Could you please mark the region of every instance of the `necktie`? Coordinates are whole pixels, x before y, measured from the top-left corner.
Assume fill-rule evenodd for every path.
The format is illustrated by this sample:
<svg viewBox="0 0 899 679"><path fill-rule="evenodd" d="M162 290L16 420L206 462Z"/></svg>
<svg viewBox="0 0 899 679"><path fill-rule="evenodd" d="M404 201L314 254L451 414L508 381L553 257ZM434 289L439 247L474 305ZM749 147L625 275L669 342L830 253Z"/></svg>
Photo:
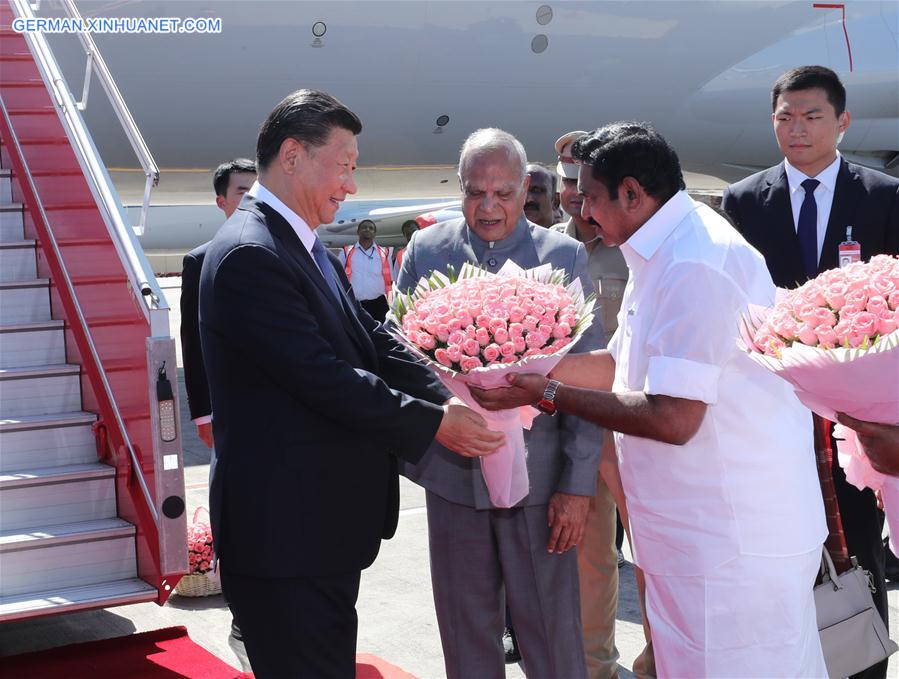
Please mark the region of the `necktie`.
<svg viewBox="0 0 899 679"><path fill-rule="evenodd" d="M817 241L817 206L814 196L814 190L821 183L815 179L806 179L801 184L806 193L799 213L797 234L799 239L801 256L806 275L810 279L816 275L818 266Z"/></svg>
<svg viewBox="0 0 899 679"><path fill-rule="evenodd" d="M311 253L334 297L334 301L340 305L340 295L338 289L338 284L335 277L334 271L325 249L320 240L316 237Z"/></svg>

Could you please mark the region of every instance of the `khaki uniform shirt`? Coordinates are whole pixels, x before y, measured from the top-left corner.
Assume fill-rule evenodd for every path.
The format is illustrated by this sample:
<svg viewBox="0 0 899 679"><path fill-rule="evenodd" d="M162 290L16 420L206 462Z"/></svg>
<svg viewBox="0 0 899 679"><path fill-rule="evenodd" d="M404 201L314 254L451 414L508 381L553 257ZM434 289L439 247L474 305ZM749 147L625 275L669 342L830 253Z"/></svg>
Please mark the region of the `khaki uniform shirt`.
<svg viewBox="0 0 899 679"><path fill-rule="evenodd" d="M588 274L593 281L597 292L597 305L605 333L606 345L618 327L617 318L628 277L628 270L625 260L618 247L608 247L600 239L588 253ZM577 240L577 230L572 219L552 226L552 228Z"/></svg>

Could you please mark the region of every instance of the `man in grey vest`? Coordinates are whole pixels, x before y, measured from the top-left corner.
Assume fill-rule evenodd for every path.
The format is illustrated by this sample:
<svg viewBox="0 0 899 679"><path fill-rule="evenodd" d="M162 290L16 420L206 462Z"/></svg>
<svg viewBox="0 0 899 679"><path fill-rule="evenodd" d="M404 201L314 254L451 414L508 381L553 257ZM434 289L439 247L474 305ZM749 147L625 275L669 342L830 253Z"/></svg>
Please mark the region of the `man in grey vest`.
<svg viewBox="0 0 899 679"><path fill-rule="evenodd" d="M497 509L491 504L479 465L458 458L439 444L433 444L417 465L403 465L402 473L427 489L427 499L432 581L448 679L504 678L504 653L500 641L504 621L503 604L506 598L521 648L525 672L531 677L586 677L580 619L577 559L573 548L582 538L591 496L595 493L601 441L600 429L578 418L540 415L525 436L530 494L513 509ZM471 261L494 273L509 259L526 269L547 263L580 279L588 295L592 290L584 245L559 233L528 222L523 213L528 184L525 149L512 135L497 129L481 129L469 136L461 150L459 169L464 217L415 233L407 249L397 281L400 290L412 289L423 276ZM588 351L603 346L603 327L598 316L575 350Z"/></svg>

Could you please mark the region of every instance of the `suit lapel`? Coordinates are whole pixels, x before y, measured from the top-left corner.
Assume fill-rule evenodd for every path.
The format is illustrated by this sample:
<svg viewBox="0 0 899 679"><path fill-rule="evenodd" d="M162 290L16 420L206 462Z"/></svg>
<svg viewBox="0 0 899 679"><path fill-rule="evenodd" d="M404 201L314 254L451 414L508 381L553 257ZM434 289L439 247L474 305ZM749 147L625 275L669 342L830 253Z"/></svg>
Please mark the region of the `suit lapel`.
<svg viewBox="0 0 899 679"><path fill-rule="evenodd" d="M766 185L764 189L764 214L771 216L771 222L768 227L773 252L783 252L783 261L788 263L790 280L804 281L806 277L803 267L799 241L792 213L789 186L784 163L769 169L765 179Z"/></svg>
<svg viewBox="0 0 899 679"><path fill-rule="evenodd" d="M324 279L316 263L288 222L274 209L262 202L254 201L251 206L265 222L271 232L283 245L296 264L303 270L317 288L323 299L333 299L333 294ZM365 334L354 314L351 320L350 305L345 300L338 300L339 306L334 307L335 315L339 317L346 333L362 352L371 359L373 353L373 348L367 335L363 338L359 333Z"/></svg>
<svg viewBox="0 0 899 679"><path fill-rule="evenodd" d="M838 249L841 242L845 239L847 226L853 225L857 207L863 201L865 190L863 184L858 175L850 169L845 159L841 159L834 190L834 194L818 268L818 272L838 267L839 262Z"/></svg>

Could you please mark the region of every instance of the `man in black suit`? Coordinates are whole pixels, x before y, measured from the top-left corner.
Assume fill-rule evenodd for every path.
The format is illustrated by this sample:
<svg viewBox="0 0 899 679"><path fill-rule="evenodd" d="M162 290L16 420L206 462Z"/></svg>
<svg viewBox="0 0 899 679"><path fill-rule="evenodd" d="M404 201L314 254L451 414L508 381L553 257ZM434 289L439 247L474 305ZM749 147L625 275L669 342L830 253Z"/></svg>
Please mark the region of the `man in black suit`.
<svg viewBox="0 0 899 679"><path fill-rule="evenodd" d="M805 66L790 70L778 79L772 91L773 125L778 144L786 161L726 188L721 205L745 239L763 254L776 286L792 289L825 270L838 267L838 244L848 239L848 230L851 226L851 239L860 243L862 261L876 254L899 254L899 179L848 162L836 150L851 121L844 88L835 72L820 66ZM833 464L833 473L843 525L850 555L856 555L861 566L871 572L876 590L874 601L885 622L889 613L884 575L884 549L880 538L882 521L872 490L859 490L847 483L841 466ZM870 679L886 676L887 660L858 675Z"/></svg>
<svg viewBox="0 0 899 679"><path fill-rule="evenodd" d="M397 526L399 498L396 457L416 463L434 438L467 457L489 454L502 442L502 435L487 430L483 418L460 404L444 402L446 394L434 377L360 307L336 258L325 250L314 230L332 221L342 200L357 189L353 177L358 151L355 137L362 129L357 116L327 93L299 89L279 103L261 127L257 142L258 181L209 245L202 269L200 288L200 329L215 418L210 497L213 538L222 566L222 584L241 626L250 662L257 677L353 677L357 619L355 609L361 571L374 561L382 539L392 536Z"/></svg>
<svg viewBox="0 0 899 679"><path fill-rule="evenodd" d="M187 398L191 419L196 425L199 438L210 448L213 444L212 417L208 385L201 352L199 328L199 282L202 265L209 243L207 242L187 253L183 260L180 306L181 310L181 322L180 331ZM216 195L216 204L225 214L226 219L231 217L244 195L256 180L255 163L249 159L239 158L220 164L213 174L213 185Z"/></svg>

